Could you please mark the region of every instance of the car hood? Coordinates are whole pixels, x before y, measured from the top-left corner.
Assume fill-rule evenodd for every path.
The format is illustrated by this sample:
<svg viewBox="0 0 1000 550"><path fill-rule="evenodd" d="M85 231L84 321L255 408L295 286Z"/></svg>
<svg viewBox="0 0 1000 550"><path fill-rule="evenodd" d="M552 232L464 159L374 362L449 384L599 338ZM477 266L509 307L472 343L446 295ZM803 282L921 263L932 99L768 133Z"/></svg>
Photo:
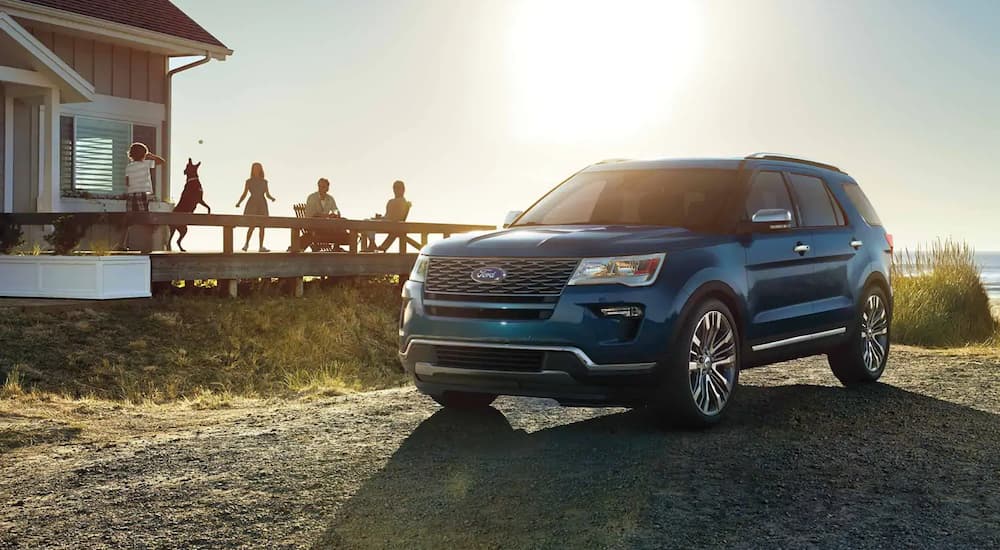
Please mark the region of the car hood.
<svg viewBox="0 0 1000 550"><path fill-rule="evenodd" d="M582 226L534 227L517 227L499 231L458 235L432 244L423 250L428 254L434 256L467 257L594 257L656 253L707 245L724 240L722 236L697 233L681 228L587 225Z"/></svg>

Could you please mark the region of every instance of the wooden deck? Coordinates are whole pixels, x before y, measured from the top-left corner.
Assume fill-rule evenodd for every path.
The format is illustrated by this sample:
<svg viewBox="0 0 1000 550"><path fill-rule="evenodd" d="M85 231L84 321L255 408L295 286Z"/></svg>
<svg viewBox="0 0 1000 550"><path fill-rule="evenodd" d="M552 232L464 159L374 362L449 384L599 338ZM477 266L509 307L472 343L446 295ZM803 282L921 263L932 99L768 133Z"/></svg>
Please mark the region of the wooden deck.
<svg viewBox="0 0 1000 550"><path fill-rule="evenodd" d="M448 236L473 231L494 230L496 226L365 220L161 213L25 213L0 215L0 221L25 226L51 225L57 218L69 216L85 225L140 226L174 226L181 225L219 227L221 232L220 252L178 252L154 251L150 253L152 283L166 283L170 281L216 279L224 291L235 297L239 279L279 278L296 280L296 294L301 294L301 277L320 276L357 276L400 275L404 277L409 273L420 247L426 244L432 235ZM268 229L288 229L291 252L248 253L234 252L234 230L239 227L264 227ZM302 234L309 231L347 231L350 244L344 246L344 252L302 252ZM393 246L387 252L361 252L358 245L361 236L372 236L379 243L395 236Z"/></svg>
<svg viewBox="0 0 1000 550"><path fill-rule="evenodd" d="M153 282L165 282L181 280L209 279L290 278L308 276L366 276L409 273L416 258L417 253L312 253L308 252L294 253L239 253L235 254L205 253L154 252L150 254L151 268L151 278Z"/></svg>

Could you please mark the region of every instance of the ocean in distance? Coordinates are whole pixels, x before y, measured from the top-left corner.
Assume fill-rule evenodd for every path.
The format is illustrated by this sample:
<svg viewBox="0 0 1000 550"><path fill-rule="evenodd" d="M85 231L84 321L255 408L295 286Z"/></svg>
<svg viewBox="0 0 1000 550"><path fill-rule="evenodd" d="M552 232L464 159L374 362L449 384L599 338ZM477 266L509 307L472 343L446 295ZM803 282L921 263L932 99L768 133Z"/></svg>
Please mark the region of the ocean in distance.
<svg viewBox="0 0 1000 550"><path fill-rule="evenodd" d="M991 300L996 301L1000 301L1000 252L976 252L975 257L976 261L981 271L981 278L988 294Z"/></svg>

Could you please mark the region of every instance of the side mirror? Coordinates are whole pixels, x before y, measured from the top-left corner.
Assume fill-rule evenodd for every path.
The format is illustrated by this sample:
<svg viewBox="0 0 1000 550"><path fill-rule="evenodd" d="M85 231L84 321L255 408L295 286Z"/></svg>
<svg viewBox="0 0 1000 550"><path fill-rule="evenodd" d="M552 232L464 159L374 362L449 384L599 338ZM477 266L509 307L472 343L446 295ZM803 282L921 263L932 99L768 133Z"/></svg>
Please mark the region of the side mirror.
<svg viewBox="0 0 1000 550"><path fill-rule="evenodd" d="M792 219L791 211L784 209L760 209L751 217L751 224L754 230L758 230L766 229L771 230L786 229L790 226Z"/></svg>
<svg viewBox="0 0 1000 550"><path fill-rule="evenodd" d="M509 211L505 216L503 224L503 228L507 228L524 212L517 209L517 211Z"/></svg>

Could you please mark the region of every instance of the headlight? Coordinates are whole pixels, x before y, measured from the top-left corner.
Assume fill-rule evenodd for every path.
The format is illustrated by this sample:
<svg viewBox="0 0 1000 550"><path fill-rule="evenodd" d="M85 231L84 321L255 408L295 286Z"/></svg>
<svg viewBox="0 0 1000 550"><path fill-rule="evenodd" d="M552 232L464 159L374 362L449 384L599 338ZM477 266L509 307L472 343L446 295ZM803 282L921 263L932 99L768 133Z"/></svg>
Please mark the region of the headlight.
<svg viewBox="0 0 1000 550"><path fill-rule="evenodd" d="M429 257L423 254L420 254L415 262L413 267L409 276L409 281L420 282L425 282L429 261Z"/></svg>
<svg viewBox="0 0 1000 550"><path fill-rule="evenodd" d="M583 259L569 281L567 285L618 284L628 286L646 286L652 284L656 279L665 258L665 253L649 255Z"/></svg>

